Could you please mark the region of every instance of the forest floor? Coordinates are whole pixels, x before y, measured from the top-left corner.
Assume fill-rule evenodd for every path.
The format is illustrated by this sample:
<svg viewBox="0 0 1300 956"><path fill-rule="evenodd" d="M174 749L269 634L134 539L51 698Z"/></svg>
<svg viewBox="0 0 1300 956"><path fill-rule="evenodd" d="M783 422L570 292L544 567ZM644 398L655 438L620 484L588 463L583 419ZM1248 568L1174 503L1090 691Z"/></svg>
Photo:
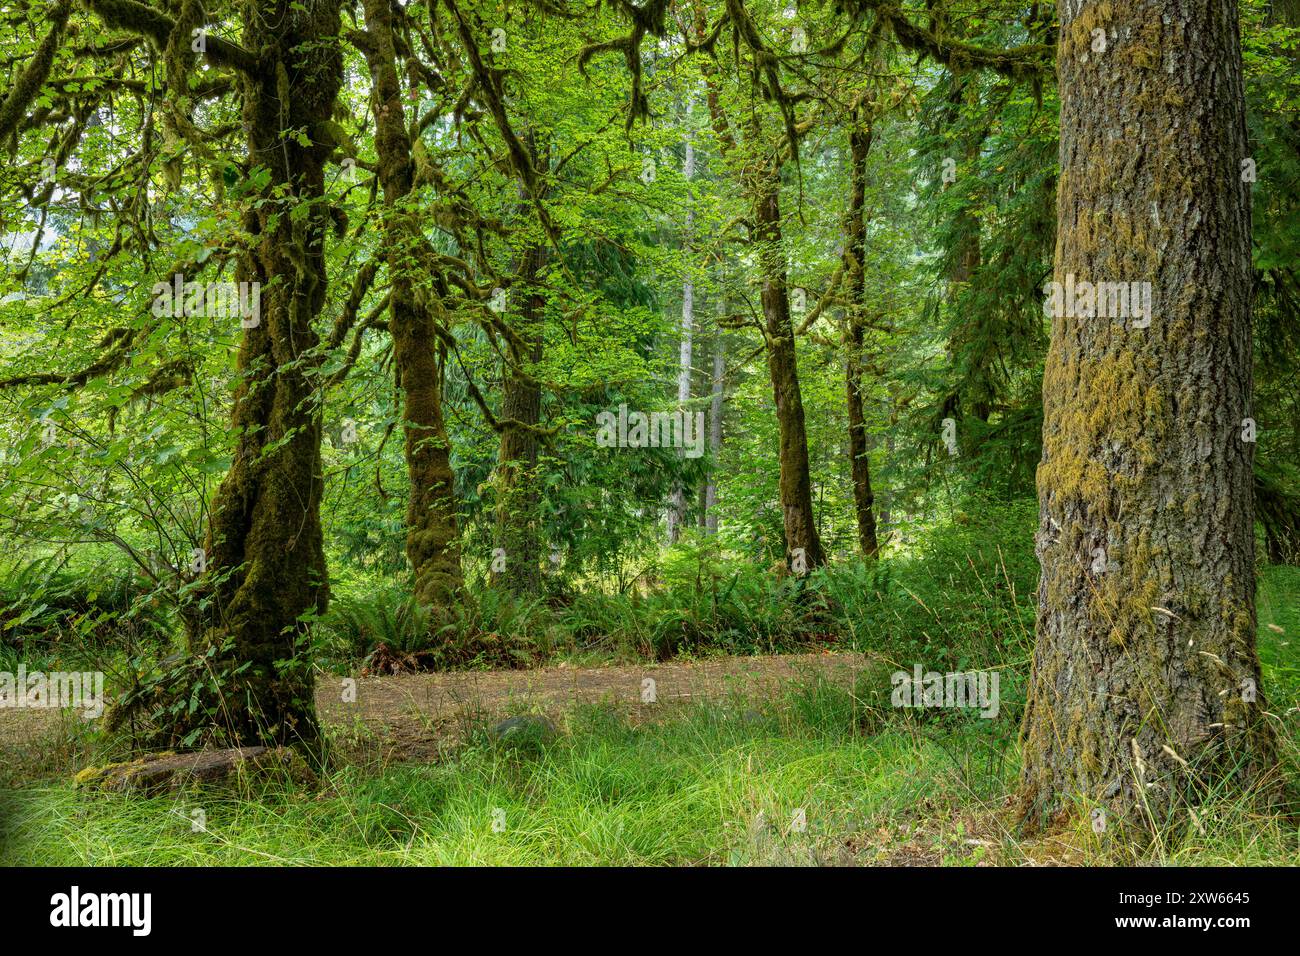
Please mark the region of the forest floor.
<svg viewBox="0 0 1300 956"><path fill-rule="evenodd" d="M189 792L146 798L87 793L68 785L75 768L105 759L76 747L80 721L65 714L0 712L2 748L26 763L14 803L0 817L0 842L16 862L225 864L430 863L616 863L929 865L990 862L1001 839L989 806L922 791L948 758L938 749L894 733L868 741L858 734L854 686L868 658L849 652L707 659L642 665L358 677L354 702L344 702L340 677L322 677L317 706L337 759L338 769L310 793L276 789L240 796L219 792ZM490 730L502 717L544 714L559 727L560 740L540 748L503 745ZM195 805L207 814L204 833L186 833ZM641 700L645 679L654 679L655 702ZM508 835L493 832L497 812L510 822Z"/></svg>
<svg viewBox="0 0 1300 956"><path fill-rule="evenodd" d="M238 788L192 789L150 797L94 792L72 785L75 771L110 760L86 721L60 713L0 710L0 862L24 865L939 865L944 866L1100 864L1295 865L1296 825L1282 819L1262 820L1247 806L1227 800L1202 812L1203 828L1175 846L1149 848L1137 858L1111 849L1085 824L1031 840L1019 832L1010 809L1018 774L1016 711L1009 704L995 720L895 710L889 706L889 663L851 652L712 658L656 664L357 677L354 689L332 674L318 680L318 708L336 759L321 781L273 780ZM554 739L502 739L492 730L502 718L544 714L557 726ZM1275 660L1285 638L1262 601L1265 659ZM654 679L655 703L641 701L645 679Z"/></svg>
<svg viewBox="0 0 1300 956"><path fill-rule="evenodd" d="M560 718L579 705L598 705L615 710L638 724L678 705L730 699L755 703L780 695L785 688L820 678L849 690L867 659L853 652L823 653L730 657L625 666L579 667L563 665L527 670L495 670L383 675L355 678L355 695L346 695L343 678L322 676L315 693L319 718L342 739L368 739L383 744L388 759L419 759L435 756L464 739L467 731L486 721L527 714ZM643 701L644 681L653 680L653 702Z"/></svg>
<svg viewBox="0 0 1300 956"><path fill-rule="evenodd" d="M639 724L679 705L728 699L759 703L791 686L820 678L849 690L867 658L853 652L714 658L656 664L592 667L557 666L527 670L512 669L362 676L355 678L355 694L345 694L344 678L323 674L316 687L317 713L346 760L379 755L385 762L436 759L482 724L518 715L542 715L561 720L578 705L609 707ZM59 711L4 707L0 711L0 763L9 781L34 780L66 772L60 744L76 727L79 718ZM642 702L644 680L654 680L654 702Z"/></svg>

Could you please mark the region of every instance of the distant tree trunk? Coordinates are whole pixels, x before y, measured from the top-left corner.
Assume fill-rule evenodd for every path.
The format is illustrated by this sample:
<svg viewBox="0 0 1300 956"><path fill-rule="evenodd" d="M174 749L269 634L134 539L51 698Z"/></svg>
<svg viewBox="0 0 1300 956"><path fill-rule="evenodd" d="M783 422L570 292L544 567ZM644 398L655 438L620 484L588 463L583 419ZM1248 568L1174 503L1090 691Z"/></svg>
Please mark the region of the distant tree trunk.
<svg viewBox="0 0 1300 956"><path fill-rule="evenodd" d="M1300 497L1287 494L1281 484L1268 476L1257 472L1255 478L1255 518L1263 528L1267 558L1270 563L1300 565Z"/></svg>
<svg viewBox="0 0 1300 956"><path fill-rule="evenodd" d="M493 586L504 586L517 595L535 595L541 592L541 494L536 478L539 456L538 426L541 419L541 384L535 368L544 356L544 317L546 301L541 289L541 272L548 259L548 249L541 241L524 250L519 273L524 296L514 330L518 341L511 343L505 368L500 422L502 426L498 455L498 503L496 519L497 546L506 552L506 570L493 575ZM526 140L532 152L532 138Z"/></svg>
<svg viewBox="0 0 1300 956"><path fill-rule="evenodd" d="M869 463L869 446L863 399L866 279L865 270L867 248L865 219L866 165L873 135L870 123L861 117L863 107L858 106L850 132L851 190L847 241L850 253L856 261L851 284L852 301L847 311L846 396L853 489L860 551L864 557L875 557L879 550Z"/></svg>
<svg viewBox="0 0 1300 956"><path fill-rule="evenodd" d="M1040 582L1037 639L1024 725L1020 811L1032 825L1046 825L1095 807L1115 821L1164 828L1181 804L1212 788L1230 795L1262 781L1275 763L1255 648L1252 444L1241 439L1252 396L1250 206L1239 168L1247 147L1236 3L1195 4L1181 0L1123 0L1102 20L1097 5L1062 4L1058 57L1061 121L1056 282L1151 282L1150 328L1136 327L1133 319L1054 316L1044 379L1043 458L1038 472ZM1094 30L1105 31L1107 49L1096 49Z"/></svg>
<svg viewBox="0 0 1300 956"><path fill-rule="evenodd" d="M714 343L712 387L711 393L709 446L715 469L710 474L706 485L703 512L705 528L708 534L716 535L718 531L718 516L716 510L718 500L716 470L722 445L722 422L724 401L725 341L721 327L715 331Z"/></svg>
<svg viewBox="0 0 1300 956"><path fill-rule="evenodd" d="M954 318L948 345L949 362L962 364L966 376L958 385L958 394L967 398L963 411L987 423L992 409L991 363L996 357L988 347L991 336L981 324L986 317L970 309ZM955 215L955 240L948 277L950 310L956 312L959 307L958 298L974 278L982 262L981 219L969 206L962 206ZM960 108L967 89L973 88L973 74L959 74L951 77L945 116L946 123L956 124L960 117ZM971 177L983 144L984 134L978 134L967 138L962 154L963 167Z"/></svg>
<svg viewBox="0 0 1300 956"><path fill-rule="evenodd" d="M413 186L412 143L404 117L390 7L384 0L364 0L366 34L362 44L371 71L378 159L378 177L384 192L387 215L383 245L392 282L389 309L395 364L404 399L405 457L410 485L406 519L406 551L414 572L414 596L422 606L445 609L457 600L463 586L453 473L442 407L442 372L437 359L437 341L433 318L426 303L417 295L409 262L418 261L419 228L414 211L402 205Z"/></svg>
<svg viewBox="0 0 1300 956"><path fill-rule="evenodd" d="M1256 498L1256 516L1263 528L1268 561L1273 564L1300 565L1300 496L1288 495L1282 484L1257 470L1255 482ZM1274 0L1269 4L1266 21L1269 25L1295 28L1300 27L1300 0ZM1295 65L1300 66L1300 49L1294 44L1282 51ZM1300 125L1292 123L1293 145L1300 137ZM1300 422L1295 422L1295 434L1300 435Z"/></svg>
<svg viewBox="0 0 1300 956"><path fill-rule="evenodd" d="M693 355L694 295L691 249L694 224L694 208L688 202L684 235L684 248L687 258L687 270L683 285L683 299L680 332L680 343L678 385L678 404L685 414L691 395L691 379ZM670 512L668 536L670 543L676 543L680 535L680 530L685 521L686 507L686 496L684 488L678 487L674 490ZM689 185L695 175L695 157L693 143L689 134L685 138L684 178ZM688 100L685 115L689 118L692 112L692 103Z"/></svg>
<svg viewBox="0 0 1300 956"><path fill-rule="evenodd" d="M803 406L797 367L794 328L790 311L780 209L780 166L773 156L764 161L754 162L747 185L754 214L753 242L757 245L762 285L761 299L765 322L766 353L776 407L779 431L779 490L782 509L787 564L800 549L809 570L826 563L815 522L811 494L810 471Z"/></svg>
<svg viewBox="0 0 1300 956"><path fill-rule="evenodd" d="M898 426L899 414L894 392L885 395L882 404L883 416L886 422L884 437L884 454L886 462L893 461L896 448L895 432ZM888 543L892 535L891 529L894 519L890 504L889 496L885 495L878 507L877 533L879 541L881 528L884 532L884 539L881 544Z"/></svg>
<svg viewBox="0 0 1300 956"><path fill-rule="evenodd" d="M688 277L683 284L683 302L682 309L678 383L678 404L685 414L689 414L688 405L691 395L691 367L693 358L694 284ZM686 497L684 489L679 486L674 490L672 507L669 516L669 543L676 543L680 536L680 530L685 521L686 507ZM693 221L693 213L688 210L687 217L688 231Z"/></svg>
<svg viewBox="0 0 1300 956"><path fill-rule="evenodd" d="M1295 27L1300 26L1300 0L1270 0L1266 17L1266 22L1271 26L1282 26ZM1300 60L1300 50L1292 46L1285 51L1291 60Z"/></svg>
<svg viewBox="0 0 1300 956"><path fill-rule="evenodd" d="M990 363L995 356L985 353L983 343L988 334L978 327L978 315L968 314L960 318L949 344L949 356L953 361L964 359L967 363L967 379L959 387L969 395L968 406L962 410L984 422L988 422L992 409L992 388ZM981 264L981 224L978 216L966 210L958 212L959 245L948 281L953 300L960 290L969 285Z"/></svg>
<svg viewBox="0 0 1300 956"><path fill-rule="evenodd" d="M715 77L706 70L707 99L712 125L722 153L735 172L751 212L749 243L757 250L762 287L761 300L764 319L764 346L773 390L779 430L779 498L782 509L786 565L791 567L799 555L808 570L826 563L813 513L805 421L797 365L794 327L790 311L780 205L782 147L776 146L763 156L764 128L757 112L752 113L747 124L749 155L743 155L722 105Z"/></svg>
<svg viewBox="0 0 1300 956"><path fill-rule="evenodd" d="M294 11L288 1L260 2L246 21L243 46L258 53L259 69L242 78L243 120L249 139L249 156L271 175L265 201L245 215L245 226L256 242L240 263L237 280L261 283L260 324L244 331L237 360L241 381L235 396L231 422L239 435L230 467L214 496L205 546L207 573L213 582L211 615L197 651L231 642L230 655L238 666L232 685L222 687L225 725L236 741L314 744L319 737L303 615L327 608L328 586L319 509L323 489L316 377L318 336L314 324L326 300L324 165L331 148L314 137L308 146L282 130L317 130L331 118L342 77L338 4L322 3Z"/></svg>

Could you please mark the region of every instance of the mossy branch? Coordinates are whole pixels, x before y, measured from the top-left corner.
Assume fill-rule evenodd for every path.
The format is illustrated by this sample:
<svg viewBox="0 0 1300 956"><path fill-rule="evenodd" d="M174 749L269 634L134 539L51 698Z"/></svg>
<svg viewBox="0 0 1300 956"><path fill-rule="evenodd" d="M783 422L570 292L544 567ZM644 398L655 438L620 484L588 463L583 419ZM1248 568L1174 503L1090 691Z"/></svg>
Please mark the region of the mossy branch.
<svg viewBox="0 0 1300 956"><path fill-rule="evenodd" d="M612 4L628 17L632 25L631 31L622 38L586 45L578 56L578 70L585 77L587 64L596 56L609 52L621 52L632 83L626 128L630 131L636 120L650 117L649 102L644 92L641 66L640 45L646 34L662 39L666 34L665 18L669 0L649 0L641 7L625 0L613 0Z"/></svg>
<svg viewBox="0 0 1300 956"><path fill-rule="evenodd" d="M500 88L499 75L484 63L468 25L455 0L444 0L449 11L455 19L458 33L470 67L485 98L499 133L505 141L511 165L521 181L537 213L539 221L554 244L559 245L559 233L542 203L544 188L540 182L531 152L520 139L509 120Z"/></svg>
<svg viewBox="0 0 1300 956"><path fill-rule="evenodd" d="M81 387L91 379L104 375L118 368L127 356L130 346L136 339L137 332L127 327L119 327L109 331L97 346L103 353L94 363L75 373L33 373L0 379L0 388L51 385L60 385L70 389Z"/></svg>
<svg viewBox="0 0 1300 956"><path fill-rule="evenodd" d="M0 105L0 141L7 139L16 129L21 119L49 76L55 57L63 38L71 11L71 5L65 2L57 5L52 12L50 30L25 68Z"/></svg>
<svg viewBox="0 0 1300 956"><path fill-rule="evenodd" d="M855 0L852 10L859 14L868 10L889 27L904 48L923 54L953 70L972 69L987 69L1012 79L1032 79L1052 71L1056 49L1050 44L1026 44L1007 49L991 49L955 39L936 30L927 30L912 23L898 7L883 0Z"/></svg>
<svg viewBox="0 0 1300 956"><path fill-rule="evenodd" d="M135 0L82 0L87 9L96 15L108 26L137 34L151 39L160 50L166 50L175 22L165 14L149 5ZM205 39L205 57L213 65L231 67L249 75L258 71L258 59L237 43L209 34Z"/></svg>

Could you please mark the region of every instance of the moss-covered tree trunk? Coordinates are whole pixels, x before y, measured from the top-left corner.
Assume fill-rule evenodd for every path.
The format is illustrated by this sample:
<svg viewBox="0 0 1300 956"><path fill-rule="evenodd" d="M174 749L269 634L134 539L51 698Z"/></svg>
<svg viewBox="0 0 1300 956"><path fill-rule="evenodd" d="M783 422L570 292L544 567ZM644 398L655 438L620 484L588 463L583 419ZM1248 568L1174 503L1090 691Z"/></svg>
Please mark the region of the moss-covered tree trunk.
<svg viewBox="0 0 1300 956"><path fill-rule="evenodd" d="M801 555L807 570L822 565L825 561L814 517L804 412L797 366L794 328L790 308L780 206L780 166L771 158L754 163L746 185L753 208L753 239L757 246L762 286L761 294L767 360L775 400L779 433L779 497L782 508L787 562L793 566Z"/></svg>
<svg viewBox="0 0 1300 956"><path fill-rule="evenodd" d="M239 742L267 741L312 744L318 735L302 615L326 608L328 588L319 511L323 485L320 450L321 428L315 378L318 338L314 323L326 300L324 167L331 148L321 129L330 120L342 76L342 60L336 39L339 23L338 3L318 2L306 6L279 0L255 4L247 20L243 45L257 53L257 65L241 79L251 164L268 169L271 181L262 201L244 220L254 242L236 278L261 284L260 323L244 331L237 361L242 380L235 397L233 423L239 434L232 463L214 498L206 546L207 572L213 580L211 617L203 639L206 644L226 645L239 670L222 692L225 725ZM295 131L307 131L307 146Z"/></svg>
<svg viewBox="0 0 1300 956"><path fill-rule="evenodd" d="M1060 176L1055 281L1151 283L1151 319L1055 316L1045 370L1043 455L1039 471L1041 577L1035 654L1024 726L1020 810L1031 824L1050 824L1082 810L1133 826L1163 827L1183 802L1214 786L1233 794L1261 781L1274 762L1255 646L1252 444L1242 438L1252 396L1250 219L1247 187L1239 175L1247 146L1236 4L1162 0L1122 0L1105 5L1062 5L1058 60L1061 112Z"/></svg>
<svg viewBox="0 0 1300 956"><path fill-rule="evenodd" d="M391 278L389 313L395 368L403 399L404 451L410 487L406 517L406 549L414 574L414 596L422 606L443 610L459 598L463 585L453 470L442 408L442 371L438 359L435 320L415 280L428 274L420 270L418 212L408 204L414 178L413 143L404 118L391 11L385 0L365 0L366 34L359 39L371 71L378 173L387 209L383 247Z"/></svg>
<svg viewBox="0 0 1300 956"><path fill-rule="evenodd" d="M850 202L847 240L850 253L855 261L851 284L851 302L847 312L846 347L846 396L853 493L860 551L864 557L875 557L879 551L870 471L868 438L862 397L865 372L863 354L866 325L865 315L866 283L865 265L867 248L865 215L866 165L872 139L872 127L856 114L849 133L851 171Z"/></svg>
<svg viewBox="0 0 1300 956"><path fill-rule="evenodd" d="M517 595L537 595L541 589L541 495L536 477L539 454L538 426L541 420L541 381L536 377L537 365L544 356L544 319L546 300L541 288L541 274L548 257L547 247L540 242L528 245L521 258L520 280L523 297L504 369L497 473L498 501L496 520L497 547L505 550L506 569L493 575L495 585L504 585ZM533 139L526 140L531 153Z"/></svg>

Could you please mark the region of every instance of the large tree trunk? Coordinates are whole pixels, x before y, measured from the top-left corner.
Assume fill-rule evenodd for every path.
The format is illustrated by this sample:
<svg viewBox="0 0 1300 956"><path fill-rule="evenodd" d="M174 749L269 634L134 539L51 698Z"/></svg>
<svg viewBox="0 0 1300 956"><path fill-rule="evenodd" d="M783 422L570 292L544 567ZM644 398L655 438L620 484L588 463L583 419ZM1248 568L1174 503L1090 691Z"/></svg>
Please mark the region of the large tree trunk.
<svg viewBox="0 0 1300 956"><path fill-rule="evenodd" d="M762 288L761 299L765 322L766 351L779 426L779 488L783 517L787 562L792 565L801 551L807 570L822 565L825 560L814 518L804 413L797 367L794 329L789 304L779 196L780 183L779 164L771 160L756 164L747 187L752 199L754 218L754 241L758 248Z"/></svg>
<svg viewBox="0 0 1300 956"><path fill-rule="evenodd" d="M233 423L239 434L231 467L215 494L205 550L214 600L203 646L223 646L241 669L223 690L224 720L236 741L312 744L318 737L311 670L306 659L304 613L326 609L328 590L319 508L323 487L320 451L321 427L315 393L318 337L313 324L326 300L324 164L331 147L316 137L305 147L288 130L316 131L330 119L342 77L337 4L319 3L305 9L281 0L261 3L245 27L244 46L259 53L258 69L243 80L244 118L252 161L271 171L267 200L245 217L256 244L240 266L239 280L261 283L260 324L244 331L238 358L241 383L235 397Z"/></svg>
<svg viewBox="0 0 1300 956"><path fill-rule="evenodd" d="M852 257L856 260L851 285L851 301L847 317L846 393L853 490L860 551L864 557L873 558L879 551L869 464L869 447L862 394L865 370L863 356L865 332L866 262L866 228L865 219L866 165L872 138L871 125L860 118L860 106L850 131L851 191L847 240Z"/></svg>
<svg viewBox="0 0 1300 956"><path fill-rule="evenodd" d="M1236 3L1177 0L1121 0L1103 22L1095 5L1062 4L1058 62L1062 126L1055 281L1151 282L1150 328L1128 319L1055 317L1045 370L1043 458L1038 472L1040 581L1037 643L1024 725L1020 810L1031 824L1048 824L1090 807L1113 821L1163 828L1179 805L1212 787L1231 794L1260 781L1274 762L1255 646L1252 444L1241 439L1252 396L1250 218L1239 163L1247 155L1241 58ZM1094 50L1093 29L1105 29L1108 49Z"/></svg>
<svg viewBox="0 0 1300 956"><path fill-rule="evenodd" d="M417 292L411 263L420 261L418 249L421 239L414 212L403 204L413 187L412 141L405 125L391 13L387 0L365 0L366 35L360 42L371 70L379 177L387 206L383 247L391 278L389 313L396 371L403 396L404 450L410 486L406 518L406 550L414 572L414 597L423 606L443 610L457 599L463 586L453 473L442 407L442 373L437 358L437 342L433 316Z"/></svg>

